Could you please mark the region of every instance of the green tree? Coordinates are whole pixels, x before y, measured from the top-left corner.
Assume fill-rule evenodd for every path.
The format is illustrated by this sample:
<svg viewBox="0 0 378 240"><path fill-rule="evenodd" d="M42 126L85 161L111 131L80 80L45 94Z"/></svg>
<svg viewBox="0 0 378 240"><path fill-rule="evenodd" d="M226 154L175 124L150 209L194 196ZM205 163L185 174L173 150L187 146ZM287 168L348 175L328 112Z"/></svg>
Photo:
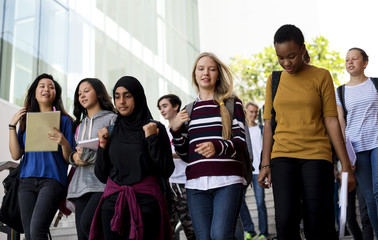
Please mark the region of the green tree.
<svg viewBox="0 0 378 240"><path fill-rule="evenodd" d="M283 70L279 64L276 55L274 47L272 46L264 48L263 52L253 55L249 58L244 58L240 56L232 57L229 66L230 68L236 76L235 83L235 91L242 100L244 102L250 101L259 102L264 101L265 97L265 88L267 80L272 71L279 70ZM313 39L312 43L306 43L309 55L311 59L310 64L319 67L325 68L329 70L336 85L340 85L340 78L343 74L344 64L344 59L340 57L340 53L338 52L329 50L329 42L324 36L320 36Z"/></svg>

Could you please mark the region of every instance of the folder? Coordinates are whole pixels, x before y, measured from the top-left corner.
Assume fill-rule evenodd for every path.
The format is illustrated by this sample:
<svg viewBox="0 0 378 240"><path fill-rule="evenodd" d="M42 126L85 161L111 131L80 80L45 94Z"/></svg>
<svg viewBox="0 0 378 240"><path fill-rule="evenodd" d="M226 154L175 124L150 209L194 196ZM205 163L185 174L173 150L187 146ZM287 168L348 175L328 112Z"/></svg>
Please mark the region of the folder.
<svg viewBox="0 0 378 240"><path fill-rule="evenodd" d="M340 223L340 227L339 236L340 238L344 237L345 233L345 226L347 218L347 214L348 196L348 172L342 172L342 176L341 187L339 195L340 216L340 220L339 218Z"/></svg>
<svg viewBox="0 0 378 240"><path fill-rule="evenodd" d="M48 136L49 133L55 133L54 127L58 129L60 128L60 121L61 111L56 111L54 112L28 112L26 116L26 120L25 145L25 152L39 152L58 151L58 144L50 140Z"/></svg>
<svg viewBox="0 0 378 240"><path fill-rule="evenodd" d="M353 166L354 166L357 158L353 147L351 142L349 138L347 138L346 141L346 148L349 159L352 165Z"/></svg>
<svg viewBox="0 0 378 240"><path fill-rule="evenodd" d="M98 138L93 138L93 139L78 141L77 143L77 147L83 148L87 148L97 151L98 145L99 143Z"/></svg>

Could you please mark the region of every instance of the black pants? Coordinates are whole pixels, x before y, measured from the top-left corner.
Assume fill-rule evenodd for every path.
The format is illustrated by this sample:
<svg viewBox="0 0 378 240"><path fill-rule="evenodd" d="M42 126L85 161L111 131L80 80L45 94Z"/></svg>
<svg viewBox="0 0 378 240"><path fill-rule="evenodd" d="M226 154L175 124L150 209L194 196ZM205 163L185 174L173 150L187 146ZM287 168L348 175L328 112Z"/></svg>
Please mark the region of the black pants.
<svg viewBox="0 0 378 240"><path fill-rule="evenodd" d="M363 240L363 238L361 230L357 221L356 210L356 189L354 189L354 190L348 193L348 197L347 216L347 221L348 227L352 234L354 238L354 240Z"/></svg>
<svg viewBox="0 0 378 240"><path fill-rule="evenodd" d="M276 226L278 239L283 240L296 240L301 239L299 225L302 217L303 219L306 240L329 240L338 239L335 228L333 199L334 187L333 164L325 160L312 160L288 158L276 158L271 160L271 171L275 208Z"/></svg>
<svg viewBox="0 0 378 240"><path fill-rule="evenodd" d="M66 195L66 190L64 186L54 179L44 178L25 178L20 180L19 193L19 202L22 222L25 232L25 236L27 240L47 240L48 238L50 225L58 209L60 203Z"/></svg>
<svg viewBox="0 0 378 240"><path fill-rule="evenodd" d="M89 237L89 233L93 217L100 200L103 193L101 192L94 192L92 193L88 193L78 198L71 200L74 202L75 206L75 217L76 227L78 238L78 240L87 240Z"/></svg>
<svg viewBox="0 0 378 240"><path fill-rule="evenodd" d="M143 239L158 239L160 231L160 211L159 206L157 200L153 196L144 194L136 194L137 201L141 209L142 218L143 226ZM101 211L102 217L102 225L104 233L104 240L128 240L130 231L130 216L129 207L125 201L126 206L124 210L123 220L123 234L121 237L118 233L111 231L111 219L113 218L115 211L115 205L117 198L119 194L116 193L103 200Z"/></svg>

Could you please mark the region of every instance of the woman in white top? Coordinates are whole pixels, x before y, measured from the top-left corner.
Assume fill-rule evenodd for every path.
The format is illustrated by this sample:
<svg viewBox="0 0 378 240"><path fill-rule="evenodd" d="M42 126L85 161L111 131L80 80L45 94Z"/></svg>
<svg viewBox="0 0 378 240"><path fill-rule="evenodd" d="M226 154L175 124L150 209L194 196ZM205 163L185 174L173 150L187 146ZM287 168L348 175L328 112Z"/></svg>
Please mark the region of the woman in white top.
<svg viewBox="0 0 378 240"><path fill-rule="evenodd" d="M345 86L344 98L346 113L343 109L340 96L336 93L338 116L344 137L350 140L356 153L357 157L355 175L365 197L368 208L368 213L376 235L378 235L378 220L377 215L378 207L378 91L378 87L374 86L373 79L365 75L364 71L368 64L368 56L364 50L357 48L353 48L348 51L345 64L347 72L350 74L350 80ZM377 85L378 80L375 79Z"/></svg>

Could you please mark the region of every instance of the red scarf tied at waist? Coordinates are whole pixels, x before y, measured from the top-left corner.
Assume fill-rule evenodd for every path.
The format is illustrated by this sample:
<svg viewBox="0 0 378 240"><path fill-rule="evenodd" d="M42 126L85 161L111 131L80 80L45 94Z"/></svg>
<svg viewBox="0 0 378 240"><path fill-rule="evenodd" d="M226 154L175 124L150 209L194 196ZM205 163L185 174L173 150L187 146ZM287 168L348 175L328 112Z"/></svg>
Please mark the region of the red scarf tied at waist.
<svg viewBox="0 0 378 240"><path fill-rule="evenodd" d="M100 215L101 206L104 199L115 193L119 193L115 207L115 213L111 221L111 227L112 231L116 232L120 235L123 235L122 221L125 208L125 199L129 205L130 217L130 224L131 222L129 239L143 240L143 228L142 217L140 207L135 196L136 193L148 194L154 196L157 200L160 208L161 218L159 240L170 239L171 234L170 231L169 218L167 210L167 202L163 195L160 187L157 181L156 177L150 176L138 183L131 186L123 185L125 186L120 186L115 183L109 178L105 187L105 189L95 213L91 226L89 239L103 239L103 234L101 226Z"/></svg>

